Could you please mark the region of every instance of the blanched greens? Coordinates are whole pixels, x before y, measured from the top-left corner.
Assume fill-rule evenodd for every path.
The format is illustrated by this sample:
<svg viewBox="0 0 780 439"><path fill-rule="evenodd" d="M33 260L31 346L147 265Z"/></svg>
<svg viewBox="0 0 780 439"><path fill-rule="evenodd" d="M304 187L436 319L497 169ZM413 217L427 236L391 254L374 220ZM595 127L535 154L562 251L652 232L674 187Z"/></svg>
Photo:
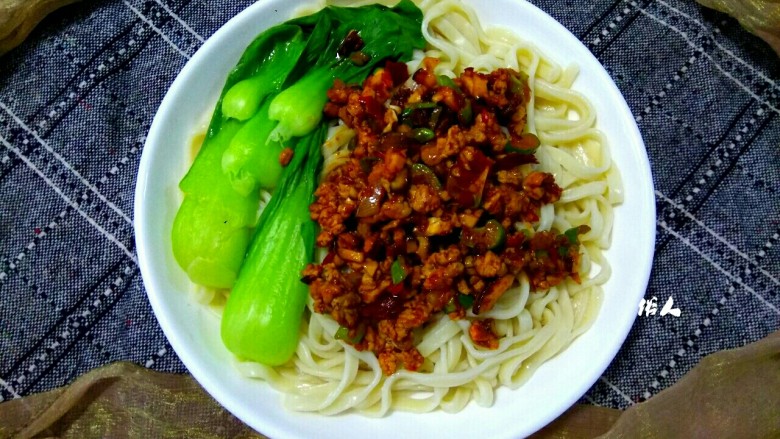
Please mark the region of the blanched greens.
<svg viewBox="0 0 780 439"><path fill-rule="evenodd" d="M186 196L174 222L172 237L174 256L195 283L216 288L233 288L223 315L222 337L227 347L239 357L273 365L286 362L295 350L300 322L308 290L299 280L301 271L312 258L315 230L308 211L322 158L319 150L327 130L321 116L327 92L336 78L348 83L360 82L386 60L409 61L415 49L423 49L424 41L421 31L422 13L410 0L403 0L393 8L376 5L353 8L328 7L314 14L289 21L264 32L250 45L228 78L212 118L206 138L190 170L179 186ZM257 220L260 189L274 190L271 201ZM293 147L293 160L284 169L279 163L279 154L284 147Z"/></svg>
<svg viewBox="0 0 780 439"><path fill-rule="evenodd" d="M251 172L241 169L241 164L251 165L245 157L231 159L242 146L235 146L225 155L235 137L250 123L224 115L223 107L230 113L247 113L247 108L258 106L271 93L277 92L297 62L306 44L299 27L282 25L273 28L260 35L247 49L229 76L210 123L206 137L192 166L179 185L185 197L174 221L172 235L172 245L175 258L193 282L212 288L230 288L234 283L251 237L252 228L256 225L259 196L257 181L253 181ZM259 163L265 163L279 175L281 168L277 160L268 160L274 149L280 151L280 146L266 145L264 139L259 143L258 156L267 151L266 157L255 157ZM243 85L255 78L273 78L261 87L256 84L251 87ZM243 96L231 91L236 89L251 92ZM223 170L224 161L228 162L228 173ZM251 133L245 133L244 137L253 137Z"/></svg>
<svg viewBox="0 0 780 439"><path fill-rule="evenodd" d="M321 126L298 141L295 149L296 153L289 165L285 168L279 186L260 219L255 237L250 246L243 266L224 310L221 326L222 339L228 349L237 356L270 365L277 365L286 362L293 353L297 345L299 327L309 288L300 281L301 271L312 259L315 235L315 223L310 219L308 207L313 200L313 193L317 185L318 170L322 161L320 148L325 139L326 127Z"/></svg>

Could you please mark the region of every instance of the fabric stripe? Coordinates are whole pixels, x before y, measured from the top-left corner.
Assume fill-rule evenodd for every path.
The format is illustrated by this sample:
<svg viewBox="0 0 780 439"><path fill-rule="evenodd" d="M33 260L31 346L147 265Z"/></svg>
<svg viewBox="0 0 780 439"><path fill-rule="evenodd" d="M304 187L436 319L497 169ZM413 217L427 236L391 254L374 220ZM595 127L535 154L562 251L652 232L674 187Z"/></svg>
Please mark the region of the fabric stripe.
<svg viewBox="0 0 780 439"><path fill-rule="evenodd" d="M768 101L763 99L743 83L736 78L729 72L713 59L711 55L703 51L703 48L695 43L683 32L675 26L668 23L644 9L638 7L640 12L660 25L668 28L676 33L691 47L698 50L702 50L703 53L716 68L726 77L736 84L746 93L754 99L766 106L776 113L780 114L780 110Z"/></svg>
<svg viewBox="0 0 780 439"><path fill-rule="evenodd" d="M15 147L9 143L0 135L0 142L8 149L13 152L50 187L69 205L75 210L91 225L110 241L118 247L133 261L137 263L137 258L134 253L130 252L125 245L120 242L116 237L101 226L92 218L79 208L79 203L72 200L41 171L25 156Z"/></svg>
<svg viewBox="0 0 780 439"><path fill-rule="evenodd" d="M749 256L705 224L682 206L667 197L659 191L655 191L656 196L664 201L680 212L686 217L690 219L696 224L720 242L726 245L729 249L754 266L765 276L771 280L776 285L780 286L780 281L771 274L761 267L757 261Z"/></svg>
<svg viewBox="0 0 780 439"><path fill-rule="evenodd" d="M137 9L131 4L125 0L122 2L136 15L144 22L166 42L170 46L185 58L190 59L190 55L185 52L165 35L151 20L146 17Z"/></svg>
<svg viewBox="0 0 780 439"><path fill-rule="evenodd" d="M743 283L742 279L726 270L719 264L693 244L692 244L688 238L681 235L669 227L664 220L656 223L668 233L675 237L692 250L719 272L721 273L729 279L739 285L754 296L768 308L780 316L780 310L776 306L769 302L752 288L744 283Z"/></svg>
<svg viewBox="0 0 780 439"><path fill-rule="evenodd" d="M138 273L136 265L125 266L120 274L109 283L102 282L103 287L97 287L101 291L94 290L84 297L93 300L83 300L77 305L71 308L71 312L55 326L41 339L44 343L40 344L37 351L29 351L25 362L21 363L17 366L15 375L11 382L21 393L33 387L57 365L57 361L67 355L84 335L110 311L122 297L130 284L130 280Z"/></svg>
<svg viewBox="0 0 780 439"><path fill-rule="evenodd" d="M746 67L752 72L759 76L763 80L770 84L774 88L780 91L780 88L778 88L777 83L767 76L757 68L738 56L732 51L717 42L717 40L713 39L713 44L720 50ZM708 32L712 36L721 31L716 26L715 32L699 20L672 6L664 0L656 0L656 3L661 5L692 22Z"/></svg>
<svg viewBox="0 0 780 439"><path fill-rule="evenodd" d="M160 0L155 0L155 2L161 6L167 13L199 41L203 44L205 42L204 38L200 35L182 19L176 14L164 3Z"/></svg>
<svg viewBox="0 0 780 439"><path fill-rule="evenodd" d="M100 193L96 187L85 178L66 161L60 154L53 150L49 144L39 136L37 132L31 129L1 101L0 108L10 115L17 124L30 134L71 173L84 185L89 189L103 202L129 224L132 225L132 220L112 202L107 199L104 195ZM12 150L29 166L33 166L31 162L17 149ZM3 139L4 144L10 149L10 145ZM52 185L51 181L46 178L47 184ZM44 176L41 172L39 175ZM37 168L34 168L38 173Z"/></svg>
<svg viewBox="0 0 780 439"><path fill-rule="evenodd" d="M602 29L601 35L590 43L593 48L591 49L597 57L601 56L613 43L617 41L622 34L628 29L629 29L638 16L635 11L630 11L630 7L628 12L623 11L620 15L620 20L610 23L615 25L614 28L609 26L606 28ZM631 1L627 4L634 8L639 8L637 1ZM622 26L617 26L618 21ZM603 40L607 41L601 44Z"/></svg>
<svg viewBox="0 0 780 439"><path fill-rule="evenodd" d="M598 379L607 385L615 392L628 402L629 405L633 405L634 401L624 392L614 384L608 380L603 376Z"/></svg>
<svg viewBox="0 0 780 439"><path fill-rule="evenodd" d="M626 0L616 0L604 11L594 20L591 23L583 32L578 35L578 39L584 40L586 36L592 32L598 24L599 24L608 16L613 12L618 5L619 5Z"/></svg>

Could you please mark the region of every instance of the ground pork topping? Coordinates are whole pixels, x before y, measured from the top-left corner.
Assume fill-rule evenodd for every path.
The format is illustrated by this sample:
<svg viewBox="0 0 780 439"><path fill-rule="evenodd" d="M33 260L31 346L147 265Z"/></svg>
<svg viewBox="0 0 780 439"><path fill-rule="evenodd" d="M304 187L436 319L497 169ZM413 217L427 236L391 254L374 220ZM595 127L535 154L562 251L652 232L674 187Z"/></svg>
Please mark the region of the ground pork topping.
<svg viewBox="0 0 780 439"><path fill-rule="evenodd" d="M415 332L446 313L452 319L472 318L470 336L477 346L493 350L500 344L491 320L479 316L492 308L523 272L534 290L548 289L569 277L579 282L579 235L588 232L587 225L567 230L534 232L531 224L539 220L541 206L558 201L562 191L551 174L533 170L538 139L526 131L526 108L530 94L524 74L504 68L487 74L468 69L456 79L433 74L437 60L426 57L421 68L409 76L404 65L389 63L358 86L337 81L329 92L324 115L340 119L357 133L347 162L328 174L315 192L316 200L310 207L311 217L321 226L316 245L328 249L323 262L306 266L302 279L309 284L315 312L328 314L342 326L335 335L360 350L374 351L385 374L390 375L400 368L417 371L425 362L415 347Z"/></svg>

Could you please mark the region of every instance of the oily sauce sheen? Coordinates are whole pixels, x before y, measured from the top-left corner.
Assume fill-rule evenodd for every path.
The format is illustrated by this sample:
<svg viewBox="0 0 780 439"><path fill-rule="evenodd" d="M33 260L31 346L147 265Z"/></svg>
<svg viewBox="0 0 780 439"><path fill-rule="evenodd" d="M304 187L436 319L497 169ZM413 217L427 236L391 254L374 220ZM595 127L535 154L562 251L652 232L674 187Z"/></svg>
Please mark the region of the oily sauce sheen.
<svg viewBox="0 0 780 439"><path fill-rule="evenodd" d="M526 273L532 290L546 290L570 277L579 283L579 234L588 232L587 225L566 231L534 231L532 225L539 220L541 206L558 201L562 192L551 174L532 170L539 139L525 132L526 110L530 94L525 75L506 68L483 74L467 68L458 78L438 77L433 73L438 61L428 57L410 79L406 64L389 62L358 87L337 81L328 93L325 116L340 119L357 133L347 161L329 174L315 192L316 200L310 207L311 216L321 227L316 244L328 250L323 262L307 265L303 274L318 313L328 314L342 326L335 335L360 350L374 351L386 376L399 369L420 370L425 360L415 347L415 332L446 313L452 319L471 319L470 336L477 345L494 350L499 341L490 319L481 318L517 280L519 274Z"/></svg>

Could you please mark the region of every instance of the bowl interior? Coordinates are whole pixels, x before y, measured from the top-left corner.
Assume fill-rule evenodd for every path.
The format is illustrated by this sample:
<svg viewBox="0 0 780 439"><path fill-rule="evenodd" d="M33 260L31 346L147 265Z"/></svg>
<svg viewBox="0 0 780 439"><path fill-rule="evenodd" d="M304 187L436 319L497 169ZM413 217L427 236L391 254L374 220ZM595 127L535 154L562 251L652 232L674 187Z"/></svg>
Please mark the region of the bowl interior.
<svg viewBox="0 0 780 439"><path fill-rule="evenodd" d="M190 299L188 279L176 263L171 252L170 231L181 198L177 185L189 166L191 139L203 126L214 105L227 74L251 40L262 30L290 17L302 3L282 0L267 0L252 5L216 32L189 61L166 94L148 135L141 160L136 191L135 208L136 243L142 275L152 307L170 343L194 377L221 404L254 429L272 437L339 437L348 436L397 437L520 437L538 430L575 403L600 376L618 351L636 316L636 307L647 286L652 259L655 231L655 206L648 158L634 119L618 89L593 55L559 23L529 3L517 0L494 0L491 8L479 8L480 0L464 0L475 7L483 25L498 25L512 29L561 64L576 63L581 72L573 87L589 97L597 112L598 126L609 139L613 159L622 174L626 201L616 209L612 245L606 256L612 265L613 275L605 287L604 303L592 328L573 342L569 348L543 365L519 390L499 389L494 406L485 409L472 403L460 414L436 412L423 415L395 413L377 420L352 413L333 417L290 412L282 407L281 396L262 381L244 378L231 368L231 357L220 341L218 316ZM474 422L488 418L492 422Z"/></svg>

